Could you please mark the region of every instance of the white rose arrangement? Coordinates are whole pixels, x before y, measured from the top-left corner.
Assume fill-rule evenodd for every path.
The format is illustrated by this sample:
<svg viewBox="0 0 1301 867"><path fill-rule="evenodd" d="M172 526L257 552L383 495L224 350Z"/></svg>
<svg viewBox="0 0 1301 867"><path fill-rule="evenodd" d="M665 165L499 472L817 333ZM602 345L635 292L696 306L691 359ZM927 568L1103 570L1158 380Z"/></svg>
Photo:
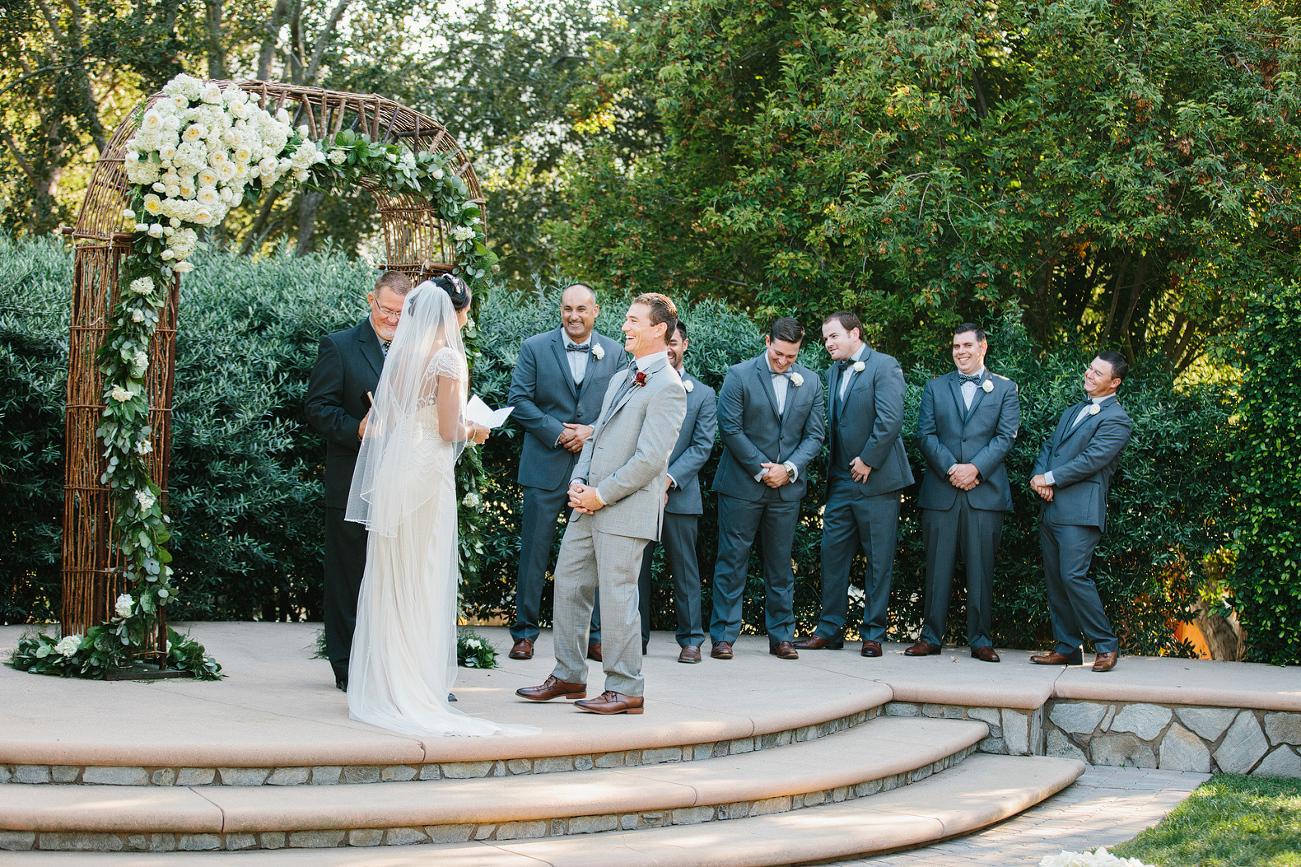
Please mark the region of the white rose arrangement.
<svg viewBox="0 0 1301 867"><path fill-rule="evenodd" d="M794 387L802 387L804 380L801 374L797 372L792 372L790 376L790 384Z"/></svg>
<svg viewBox="0 0 1301 867"><path fill-rule="evenodd" d="M134 600L131 595L126 593L119 595L115 603L115 613L117 617L122 618L130 617L132 613Z"/></svg>
<svg viewBox="0 0 1301 867"><path fill-rule="evenodd" d="M83 636L79 635L72 635L65 637L55 644L54 651L65 658L70 658L75 655L80 648Z"/></svg>
<svg viewBox="0 0 1301 867"><path fill-rule="evenodd" d="M1105 847L1100 847L1093 852L1072 852L1062 851L1059 855L1051 856L1045 856L1040 862L1039 867L1151 867L1138 859L1117 857L1108 852Z"/></svg>

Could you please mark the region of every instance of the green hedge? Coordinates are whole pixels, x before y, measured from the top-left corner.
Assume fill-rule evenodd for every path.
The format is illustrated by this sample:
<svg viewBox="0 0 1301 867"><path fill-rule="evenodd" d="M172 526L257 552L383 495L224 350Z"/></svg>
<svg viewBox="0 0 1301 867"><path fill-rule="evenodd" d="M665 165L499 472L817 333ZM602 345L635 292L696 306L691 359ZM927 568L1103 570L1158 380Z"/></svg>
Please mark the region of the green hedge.
<svg viewBox="0 0 1301 867"><path fill-rule="evenodd" d="M1241 436L1234 458L1236 475L1242 494L1236 567L1230 578L1239 619L1247 634L1249 660L1284 664L1301 664L1301 457L1297 457L1301 434L1301 356L1298 352L1297 328L1301 320L1301 284L1294 284L1261 300L1250 309L1242 341L1244 371L1240 412Z"/></svg>
<svg viewBox="0 0 1301 867"><path fill-rule="evenodd" d="M315 619L320 612L321 472L325 446L301 415L304 394L319 335L352 324L364 314L363 296L374 272L341 256L274 256L256 261L209 252L183 283L171 486L175 560L183 595L173 617L201 619ZM1203 558L1224 544L1229 517L1230 394L1217 388L1175 389L1167 372L1148 366L1132 375L1121 396L1136 425L1111 498L1111 526L1095 562L1095 573L1126 652L1185 654L1172 638L1174 624L1204 582ZM67 315L71 282L70 256L56 242L0 242L0 274L10 275L0 308L0 506L6 531L0 571L4 623L46 620L57 615ZM1080 346L1032 347L1018 318L991 327L989 367L1019 382L1024 420L1018 445L1009 459L1016 504L1005 529L995 589L994 630L999 646L1044 647L1050 638L1029 466L1065 407L1079 399L1081 375L1091 351ZM510 424L484 447L482 569L462 588L467 614L512 614L521 494L515 480L521 433ZM474 388L489 404L504 404L521 340L558 324L556 286L523 295L495 291L480 308ZM743 316L713 302L684 311L693 342L686 362L693 373L717 389L730 365L760 352L760 331ZM891 611L894 638L913 638L920 618L923 565L914 489L904 502ZM820 527L816 500L808 497L795 545L796 611L801 627L811 627L818 613ZM947 334L938 334L934 357L904 360L909 385L906 435L915 472L922 466L913 439L922 385L930 375L948 370ZM699 539L707 610L717 531L713 496L708 495ZM672 628L671 591L657 564L654 615L657 628ZM758 562L752 562L745 612L747 624L762 623ZM626 302L606 297L597 328L616 337ZM950 640L963 640L961 590L951 608ZM801 361L820 371L828 361L819 345L807 347ZM811 490L821 490L822 467L811 469ZM719 449L702 475L712 480Z"/></svg>

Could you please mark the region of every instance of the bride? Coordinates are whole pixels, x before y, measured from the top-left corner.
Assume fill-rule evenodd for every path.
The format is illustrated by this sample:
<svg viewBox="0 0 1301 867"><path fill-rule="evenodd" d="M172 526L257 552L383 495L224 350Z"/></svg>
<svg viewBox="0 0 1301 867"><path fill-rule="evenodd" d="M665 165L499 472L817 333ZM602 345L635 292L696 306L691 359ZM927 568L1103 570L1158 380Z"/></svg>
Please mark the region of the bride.
<svg viewBox="0 0 1301 867"><path fill-rule="evenodd" d="M456 276L446 275L420 285L406 296L400 322L385 360L358 457L346 513L347 520L365 524L369 531L366 564L358 604L347 691L351 718L404 734L428 736L522 734L536 729L502 725L469 716L447 705L456 670L456 605L458 580L458 522L453 465L467 443L482 444L490 431L465 417L468 372L461 334L471 300L469 288Z"/></svg>

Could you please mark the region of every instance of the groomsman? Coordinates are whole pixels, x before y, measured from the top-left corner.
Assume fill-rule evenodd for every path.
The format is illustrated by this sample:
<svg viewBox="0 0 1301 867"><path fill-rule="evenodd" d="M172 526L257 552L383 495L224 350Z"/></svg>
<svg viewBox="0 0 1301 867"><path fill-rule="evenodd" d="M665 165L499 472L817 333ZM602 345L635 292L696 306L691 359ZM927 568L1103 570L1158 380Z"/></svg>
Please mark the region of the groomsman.
<svg viewBox="0 0 1301 867"><path fill-rule="evenodd" d="M347 690L348 670L359 588L364 574L367 537L365 526L344 520L350 488L372 394L378 383L386 353L399 323L404 300L413 285L405 273L389 271L382 274L367 297L369 316L352 328L322 337L309 383L305 412L308 422L327 439L325 482L326 522L324 540L324 629L327 653L339 689Z"/></svg>
<svg viewBox="0 0 1301 867"><path fill-rule="evenodd" d="M701 613L701 591L696 549L698 518L703 512L699 473L712 451L717 426L715 392L684 370L683 359L689 345L685 323L679 319L668 343L668 361L679 374L686 393L686 415L669 459L667 500L660 539L666 566L673 578L678 643L681 649L678 659L679 663L700 663L700 646L704 640ZM649 640L651 601L651 566L656 543L652 541L647 544L642 560L639 584L642 639L644 649Z"/></svg>
<svg viewBox="0 0 1301 867"><path fill-rule="evenodd" d="M517 479L523 490L523 516L516 598L517 614L510 631L514 642L509 658L530 660L539 630L541 599L559 513L567 507L570 479L579 455L596 422L610 378L627 365L623 345L594 331L594 323L600 311L594 290L583 284L573 284L564 290L561 301L561 326L523 341L507 399L515 408L511 417L526 430ZM592 656L600 658L599 619L591 629Z"/></svg>
<svg viewBox="0 0 1301 867"><path fill-rule="evenodd" d="M860 548L867 560L861 656L880 658L884 641L902 489L914 482L901 437L905 384L897 359L869 348L862 340L862 324L854 314L843 311L829 315L822 325L823 341L834 363L826 372L830 408L828 473L822 537L822 611L817 630L794 644L799 649L838 649L843 646L843 629L846 621L849 574L853 559Z"/></svg>
<svg viewBox="0 0 1301 867"><path fill-rule="evenodd" d="M1105 351L1098 354L1085 371L1084 386L1089 399L1066 410L1052 436L1044 444L1033 467L1031 486L1041 498L1040 535L1052 627L1056 644L1051 652L1030 657L1033 663L1046 665L1081 664L1083 639L1089 641L1097 655L1092 668L1096 673L1114 669L1118 658L1118 643L1103 609L1095 583L1088 575L1092 555L1105 529L1107 495L1122 452L1132 433L1132 422L1115 396L1127 373L1128 363L1119 352Z"/></svg>
<svg viewBox="0 0 1301 867"><path fill-rule="evenodd" d="M954 330L951 353L957 370L928 381L923 392L918 427L918 444L927 464L919 496L926 558L924 624L919 640L903 652L907 656L939 655L947 619L951 583L957 556L961 553L967 580L967 641L973 658L989 662L1001 661L991 642L991 616L994 563L1006 512L1012 508L1011 490L1004 461L1016 441L1020 418L1018 391L1013 381L989 372L983 365L987 350L986 334L975 324L963 323Z"/></svg>
<svg viewBox="0 0 1301 867"><path fill-rule="evenodd" d="M822 390L814 372L796 363L805 329L793 318L778 319L765 337L766 351L757 358L733 366L727 374L719 398L718 415L724 450L713 486L718 495L718 551L713 584L713 611L710 628L713 659L732 659L734 643L740 631L748 558L756 536L761 537L765 590L765 622L772 654L784 659L799 658L791 642L794 636L792 546L799 515L799 502L807 490L807 466L820 449L825 432Z"/></svg>

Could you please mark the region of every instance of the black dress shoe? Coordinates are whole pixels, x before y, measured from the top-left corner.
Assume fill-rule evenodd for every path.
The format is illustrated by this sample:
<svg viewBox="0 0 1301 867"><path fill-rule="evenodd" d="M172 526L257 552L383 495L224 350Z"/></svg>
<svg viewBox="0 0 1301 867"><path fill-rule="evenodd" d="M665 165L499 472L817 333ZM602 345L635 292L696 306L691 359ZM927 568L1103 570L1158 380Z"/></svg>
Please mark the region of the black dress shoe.
<svg viewBox="0 0 1301 867"><path fill-rule="evenodd" d="M346 692L348 688L348 678L344 676L342 677L336 677L336 688L342 691Z"/></svg>
<svg viewBox="0 0 1301 867"><path fill-rule="evenodd" d="M449 703L453 702L457 702L457 698L453 693L449 693L447 699Z"/></svg>

